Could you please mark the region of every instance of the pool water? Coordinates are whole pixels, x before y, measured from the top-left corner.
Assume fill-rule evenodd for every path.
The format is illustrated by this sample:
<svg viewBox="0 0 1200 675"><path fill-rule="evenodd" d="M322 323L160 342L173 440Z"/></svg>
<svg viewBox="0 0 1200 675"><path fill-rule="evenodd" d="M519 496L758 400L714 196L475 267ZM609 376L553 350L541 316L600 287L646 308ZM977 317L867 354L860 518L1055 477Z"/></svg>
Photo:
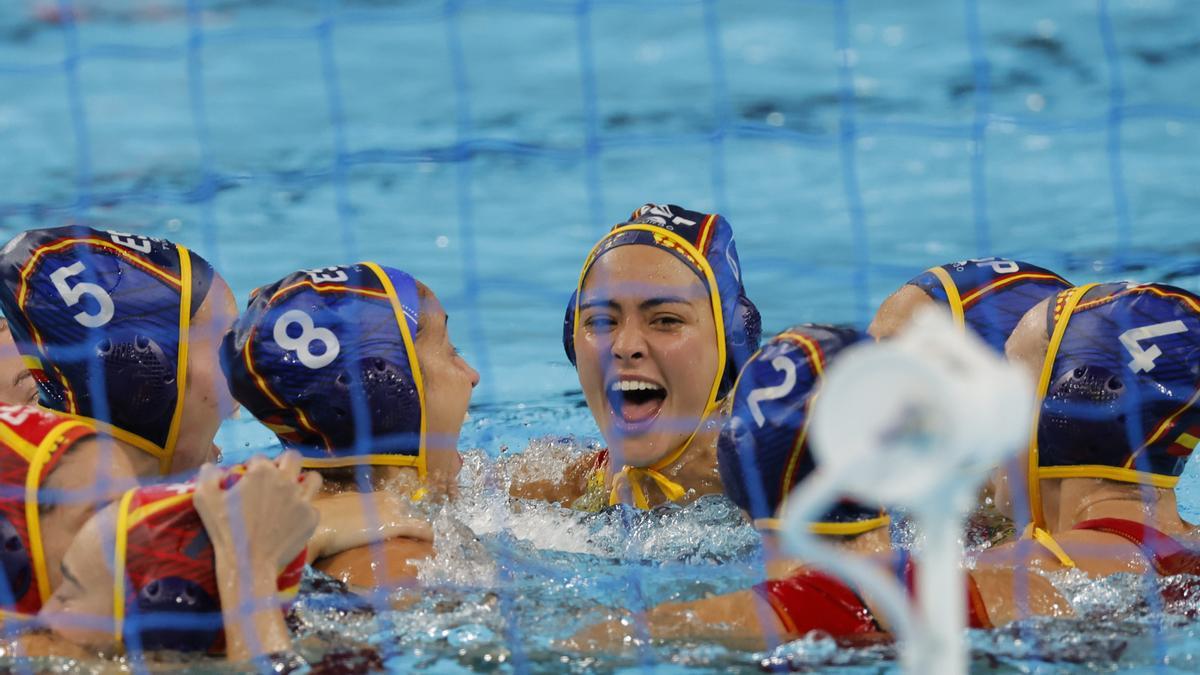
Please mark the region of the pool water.
<svg viewBox="0 0 1200 675"><path fill-rule="evenodd" d="M432 591L402 611L342 615L319 595L303 601L305 650L369 643L387 669L674 672L828 668L869 673L890 668L890 646L846 651L817 638L754 654L703 644L635 649L623 654L570 655L554 642L615 610L743 587L761 578L761 552L753 534L719 498L661 512L582 514L504 499L502 457L518 456L550 468L599 439L561 345L562 312L585 252L607 227L647 200L725 214L735 227L747 287L770 331L803 321L866 323L873 307L897 286L929 265L980 255L1016 256L1053 268L1077 283L1110 279L1163 280L1200 291L1200 229L1194 226L1200 158L1200 16L1186 0L1009 1L733 0L445 0L13 0L0 6L0 231L80 220L180 241L214 261L243 301L251 289L294 270L371 259L405 269L433 287L449 311L452 337L482 375L461 444L469 453L463 500L437 522L445 553L422 572ZM1107 669L1195 671L1200 642L1191 624L1164 619L1137 602L1140 579L1064 580L1084 619L1028 623L972 636L977 669L1021 672ZM219 439L232 461L279 448L253 419L227 422ZM1200 485L1191 471L1178 488L1182 512L1200 521Z"/></svg>

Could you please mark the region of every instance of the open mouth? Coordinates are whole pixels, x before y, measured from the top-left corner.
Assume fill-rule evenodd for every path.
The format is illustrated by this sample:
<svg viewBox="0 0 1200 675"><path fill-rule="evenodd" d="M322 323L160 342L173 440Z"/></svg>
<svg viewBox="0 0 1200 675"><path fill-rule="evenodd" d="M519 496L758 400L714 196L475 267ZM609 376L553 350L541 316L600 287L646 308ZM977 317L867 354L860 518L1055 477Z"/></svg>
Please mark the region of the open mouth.
<svg viewBox="0 0 1200 675"><path fill-rule="evenodd" d="M614 419L619 429L625 434L636 434L646 432L662 410L668 391L664 386L652 381L635 378L623 378L611 382L606 389Z"/></svg>

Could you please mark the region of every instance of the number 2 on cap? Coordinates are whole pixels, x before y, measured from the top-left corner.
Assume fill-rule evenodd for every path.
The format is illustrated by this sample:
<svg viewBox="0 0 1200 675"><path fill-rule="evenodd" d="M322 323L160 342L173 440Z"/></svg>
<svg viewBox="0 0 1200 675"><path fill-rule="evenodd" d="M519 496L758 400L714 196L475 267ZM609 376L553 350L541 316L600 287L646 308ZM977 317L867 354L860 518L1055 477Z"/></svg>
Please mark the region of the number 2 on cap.
<svg viewBox="0 0 1200 675"><path fill-rule="evenodd" d="M77 261L71 265L62 267L51 273L50 278L54 286L67 306L72 307L78 304L84 296L90 296L99 304L99 311L95 314L90 314L84 311L77 312L73 318L81 325L91 328L96 328L106 325L114 317L114 304L111 297L102 287L90 282L82 282L72 286L68 283L68 279L83 272L85 267L82 261Z"/></svg>
<svg viewBox="0 0 1200 675"><path fill-rule="evenodd" d="M293 309L282 314L274 325L273 336L276 343L286 350L295 352L300 362L310 369L322 368L332 362L340 352L340 344L332 331L326 328L315 326L311 317L301 310ZM314 354L311 350L312 342L320 342L324 347L323 354ZM288 328L292 325L298 325L301 329L300 335L294 338L288 334Z"/></svg>
<svg viewBox="0 0 1200 675"><path fill-rule="evenodd" d="M772 359L771 364L777 372L784 372L784 381L778 385L753 389L747 397L747 403L757 426L762 427L765 421L760 405L762 401L776 400L788 394L795 385L797 378L795 363L789 358L781 355Z"/></svg>

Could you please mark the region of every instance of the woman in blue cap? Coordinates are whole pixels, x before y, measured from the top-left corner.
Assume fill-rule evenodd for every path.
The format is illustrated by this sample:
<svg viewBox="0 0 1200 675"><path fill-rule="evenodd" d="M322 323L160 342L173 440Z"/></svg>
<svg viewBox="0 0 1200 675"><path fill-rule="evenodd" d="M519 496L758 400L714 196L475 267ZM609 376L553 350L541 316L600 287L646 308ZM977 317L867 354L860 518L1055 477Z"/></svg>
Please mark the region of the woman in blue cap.
<svg viewBox="0 0 1200 675"><path fill-rule="evenodd" d="M877 339L889 337L902 329L922 307L937 306L948 310L958 328L971 329L997 351L1003 352L1005 342L1026 312L1036 304L1071 286L1068 282L1053 272L1026 262L992 257L959 261L931 268L908 282L884 301L867 331Z"/></svg>
<svg viewBox="0 0 1200 675"><path fill-rule="evenodd" d="M1045 569L1078 568L1090 573L1151 572L1159 575L1200 574L1200 532L1180 518L1173 489L1200 437L1200 298L1183 289L1160 284L1107 283L1086 285L1066 290L1030 309L1007 343L1007 358L1027 369L1036 382L1040 403L1028 449L1017 463L997 473L993 481L997 504L1011 516L1019 516L1016 506L1026 502L1030 523L1022 537L1040 546L1002 545L986 552L983 560L998 564L1031 565Z"/></svg>
<svg viewBox="0 0 1200 675"><path fill-rule="evenodd" d="M317 504L339 497L352 500L368 490L418 499L455 496L462 461L456 447L472 391L480 377L450 343L446 313L431 290L402 271L368 262L297 272L255 291L246 310L223 342L221 361L235 398L277 435L284 447L301 452L304 468L320 471L326 480L326 494ZM429 533L424 536L393 538L376 547L361 547L316 561L317 567L358 587L391 586L410 578L415 571L407 562L433 554Z"/></svg>
<svg viewBox="0 0 1200 675"><path fill-rule="evenodd" d="M233 404L217 362L220 340L237 314L231 291L209 263L188 248L160 239L75 225L26 231L12 239L0 251L0 303L16 345L39 388L41 405L73 416L93 420L103 432L118 440L140 477L148 477L190 471L220 455L213 441L222 418L232 411Z"/></svg>
<svg viewBox="0 0 1200 675"><path fill-rule="evenodd" d="M511 491L515 496L548 499L590 511L622 501L643 509L667 501L677 502L720 490L715 451L722 406L741 366L758 345L760 326L758 311L745 294L731 227L722 216L691 211L674 205L646 204L602 238L587 256L565 315L563 342L568 358L575 365L587 404L609 448L569 466L561 482L515 482Z"/></svg>

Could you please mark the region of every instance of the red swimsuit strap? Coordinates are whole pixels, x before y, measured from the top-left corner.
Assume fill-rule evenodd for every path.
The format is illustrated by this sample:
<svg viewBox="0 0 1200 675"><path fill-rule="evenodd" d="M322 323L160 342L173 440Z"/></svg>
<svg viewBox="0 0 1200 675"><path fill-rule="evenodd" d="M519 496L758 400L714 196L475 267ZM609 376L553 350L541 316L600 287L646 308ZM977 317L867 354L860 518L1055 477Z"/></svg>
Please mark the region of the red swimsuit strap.
<svg viewBox="0 0 1200 675"><path fill-rule="evenodd" d="M1135 521L1116 518L1100 518L1084 521L1076 525L1072 529L1104 532L1121 537L1138 546L1148 558L1159 575L1166 576L1182 574L1200 575L1200 551L1188 548L1174 538L1148 525Z"/></svg>

